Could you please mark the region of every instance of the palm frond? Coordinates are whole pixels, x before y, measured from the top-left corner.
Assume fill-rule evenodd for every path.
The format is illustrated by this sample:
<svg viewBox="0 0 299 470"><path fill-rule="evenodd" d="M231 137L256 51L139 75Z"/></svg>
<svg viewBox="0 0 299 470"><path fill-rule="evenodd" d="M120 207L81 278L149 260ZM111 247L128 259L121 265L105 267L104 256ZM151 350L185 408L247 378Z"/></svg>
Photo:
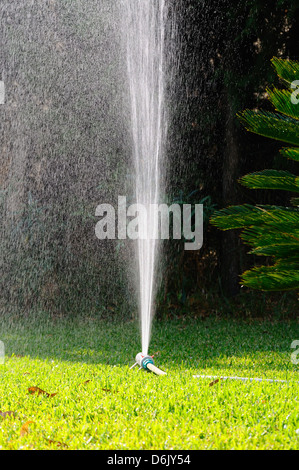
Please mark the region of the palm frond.
<svg viewBox="0 0 299 470"><path fill-rule="evenodd" d="M244 284L251 288L266 291L294 290L299 288L299 276L298 265L293 267L290 264L287 266L278 263L273 266L269 266L256 267L246 272L242 275L241 280Z"/></svg>
<svg viewBox="0 0 299 470"><path fill-rule="evenodd" d="M299 79L299 62L295 61L282 59L280 58L274 57L271 62L275 69L279 77L287 83L290 84L295 81Z"/></svg>
<svg viewBox="0 0 299 470"><path fill-rule="evenodd" d="M279 245L271 245L264 247L258 247L248 252L248 254L259 256L275 257L277 259L281 258L288 259L293 259L298 253L298 244L287 244L289 243L282 244L282 243ZM299 264L299 260L298 258L298 262Z"/></svg>
<svg viewBox="0 0 299 470"><path fill-rule="evenodd" d="M265 206L255 206L251 205L233 206L214 212L211 223L222 230L237 229L241 230L240 236L244 243L251 247L250 254L261 256L273 257L275 262L274 266L267 266L255 267L243 274L242 281L246 286L256 289L268 291L290 290L299 288L299 207L299 198L292 198L293 207ZM270 100L280 114L271 112L246 110L237 116L248 130L257 134L294 145L296 148L285 148L281 150L281 155L299 162L299 106L292 102L292 87L288 90L268 90ZM239 181L242 185L252 189L271 189L282 190L299 193L299 177L287 171L269 170L263 170L242 177ZM289 85L299 78L299 62L290 61L274 58L272 62L279 76Z"/></svg>
<svg viewBox="0 0 299 470"><path fill-rule="evenodd" d="M239 180L241 184L249 188L254 189L272 189L283 190L293 192L299 192L299 182L297 176L287 171L269 170L263 170L263 171L252 173L243 177Z"/></svg>
<svg viewBox="0 0 299 470"><path fill-rule="evenodd" d="M275 88L272 90L268 89L267 91L268 93L270 102L274 105L277 111L295 119L299 119L299 108L298 104L292 102L292 96L294 92L292 89L288 90L287 89L281 90Z"/></svg>
<svg viewBox="0 0 299 470"><path fill-rule="evenodd" d="M242 240L247 244L253 247L252 253L267 256L275 255L279 257L284 257L286 253L284 247L289 246L289 249L296 248L299 257L298 244L299 246L299 230L298 226L289 227L285 224L281 224L277 226L267 226L251 227L244 230L241 235Z"/></svg>
<svg viewBox="0 0 299 470"><path fill-rule="evenodd" d="M293 145L299 146L299 140L298 123L295 119L275 113L264 111L256 111L246 110L237 116L248 130L257 134Z"/></svg>
<svg viewBox="0 0 299 470"><path fill-rule="evenodd" d="M280 153L287 158L297 161L299 161L299 148L284 148L280 150Z"/></svg>
<svg viewBox="0 0 299 470"><path fill-rule="evenodd" d="M288 208L276 206L266 206L268 205L255 206L247 204L239 206L231 206L215 212L210 220L211 224L223 230L238 229L244 228L250 226L258 226L266 224L269 226L285 222L286 224L295 226L299 225L299 211L295 208Z"/></svg>

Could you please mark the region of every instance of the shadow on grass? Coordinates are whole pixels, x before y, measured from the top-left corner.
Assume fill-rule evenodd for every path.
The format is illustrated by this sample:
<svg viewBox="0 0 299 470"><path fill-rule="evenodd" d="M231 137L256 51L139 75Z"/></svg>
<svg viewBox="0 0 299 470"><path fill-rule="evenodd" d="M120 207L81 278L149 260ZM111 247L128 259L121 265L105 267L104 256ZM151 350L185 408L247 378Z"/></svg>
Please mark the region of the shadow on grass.
<svg viewBox="0 0 299 470"><path fill-rule="evenodd" d="M276 322L262 321L251 323L239 320L221 320L210 317L204 320L195 320L160 322L154 322L150 347L151 354L157 353L154 361L167 370L188 369L201 374L211 370L228 375L230 370L242 375L244 371L248 375L249 371L256 376L261 375L272 377L279 372L293 372L299 369L291 361L291 345L294 340L299 340L298 322ZM141 349L138 324L134 322L111 322L99 320L95 318L49 319L40 318L26 319L14 319L1 317L0 322L0 338L5 344L6 356L27 356L42 360L56 360L92 364L132 366L135 356Z"/></svg>

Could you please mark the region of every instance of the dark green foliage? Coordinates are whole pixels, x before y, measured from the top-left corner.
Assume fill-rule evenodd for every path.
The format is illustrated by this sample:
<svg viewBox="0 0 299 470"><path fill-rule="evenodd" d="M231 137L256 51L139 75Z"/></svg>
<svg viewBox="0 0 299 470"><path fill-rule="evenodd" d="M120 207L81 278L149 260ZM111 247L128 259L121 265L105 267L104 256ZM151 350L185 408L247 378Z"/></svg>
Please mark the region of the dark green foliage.
<svg viewBox="0 0 299 470"><path fill-rule="evenodd" d="M299 184L298 177L286 171L270 170L266 170L254 173L244 176L240 181L243 185L249 188L254 189L277 189L296 192L299 192Z"/></svg>
<svg viewBox="0 0 299 470"><path fill-rule="evenodd" d="M242 229L241 237L244 242L252 247L250 254L273 257L275 264L271 266L259 266L245 272L242 277L242 283L252 288L268 291L290 290L299 288L299 221L298 198L292 198L291 202L294 207L282 207L265 205L255 206L251 205L233 206L215 213L211 220L212 224L223 230L234 229ZM269 98L271 102L281 114L261 111L244 111L239 117L241 121L249 131L298 146L294 148L283 149L281 153L288 158L298 161L299 157L299 105L291 98L294 91L294 85L290 90L279 90L275 88L269 92ZM247 175L240 179L241 184L252 189L273 189L299 193L299 177L287 171L265 170ZM279 76L290 86L299 76L299 63L275 58L272 62Z"/></svg>

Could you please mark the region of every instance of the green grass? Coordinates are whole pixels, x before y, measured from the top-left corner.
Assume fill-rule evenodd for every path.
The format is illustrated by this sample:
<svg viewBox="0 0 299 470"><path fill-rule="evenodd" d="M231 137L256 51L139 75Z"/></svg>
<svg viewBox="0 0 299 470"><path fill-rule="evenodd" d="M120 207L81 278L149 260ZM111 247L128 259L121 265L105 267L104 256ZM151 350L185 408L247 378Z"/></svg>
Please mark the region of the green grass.
<svg viewBox="0 0 299 470"><path fill-rule="evenodd" d="M0 412L15 411L13 416L0 417L0 449L111 449L115 450L226 449L299 449L299 429L298 366L291 363L291 342L299 339L298 322L255 322L213 319L177 321L154 323L150 352L159 352L154 362L168 372L166 377L159 377L138 369L129 370L140 347L138 327L135 323L113 323L94 319L36 319L0 318L0 339L5 343L6 353L5 364L0 366ZM274 378L288 380L288 383L222 381L209 387L211 380L192 378L196 374ZM36 386L50 393L58 393L52 397L28 393L28 388ZM21 433L22 425L31 420L26 433Z"/></svg>

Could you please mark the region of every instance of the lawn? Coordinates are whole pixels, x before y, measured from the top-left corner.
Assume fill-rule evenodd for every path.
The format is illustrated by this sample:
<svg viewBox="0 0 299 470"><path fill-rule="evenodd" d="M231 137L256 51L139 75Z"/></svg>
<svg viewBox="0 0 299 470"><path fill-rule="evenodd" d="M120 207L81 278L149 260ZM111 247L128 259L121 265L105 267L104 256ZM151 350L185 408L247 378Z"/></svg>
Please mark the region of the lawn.
<svg viewBox="0 0 299 470"><path fill-rule="evenodd" d="M210 318L203 320L178 320L154 323L150 353L156 353L155 363L167 372L167 376L159 377L147 372L129 369L140 349L138 325L133 322L108 322L94 318L48 319L34 318L30 319L0 318L0 339L4 342L6 355L4 365L0 365L0 449L88 449L139 450L244 449L299 449L299 427L298 366L291 362L291 343L299 338L298 322L284 322L229 320ZM287 383L220 381L210 386L211 380L194 378L196 374L286 379ZM38 392L37 387L47 393Z"/></svg>

